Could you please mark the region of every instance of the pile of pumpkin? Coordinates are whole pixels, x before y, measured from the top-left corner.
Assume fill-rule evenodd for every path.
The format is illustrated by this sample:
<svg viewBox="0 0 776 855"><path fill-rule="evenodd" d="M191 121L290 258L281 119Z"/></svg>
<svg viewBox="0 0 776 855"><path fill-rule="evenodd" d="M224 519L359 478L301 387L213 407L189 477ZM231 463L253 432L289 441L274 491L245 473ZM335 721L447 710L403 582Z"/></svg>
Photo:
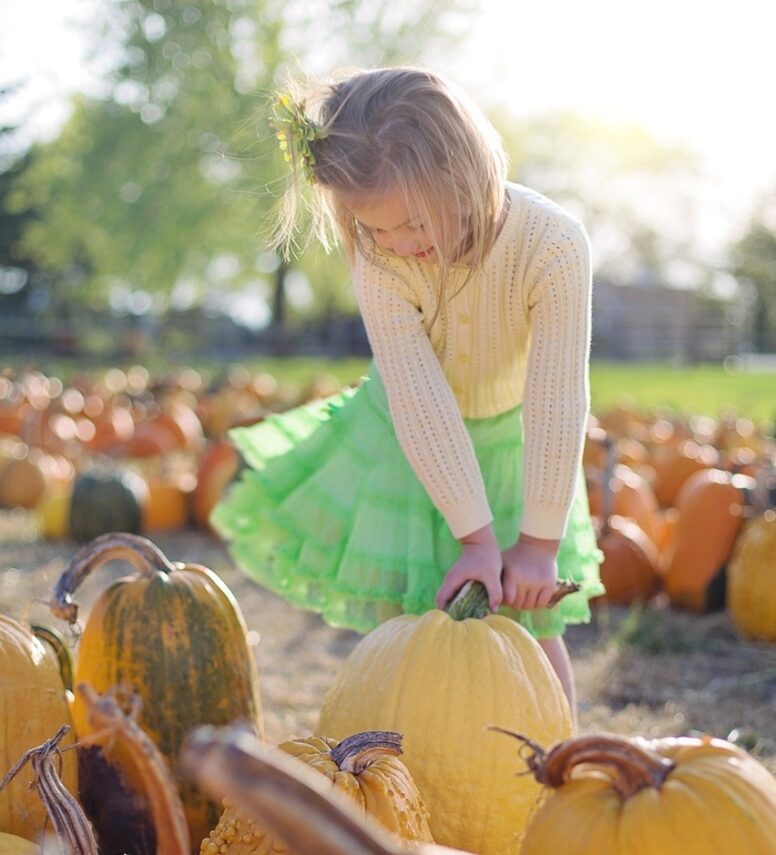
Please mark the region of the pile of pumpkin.
<svg viewBox="0 0 776 855"><path fill-rule="evenodd" d="M0 375L0 508L35 509L40 535L50 539L67 537L84 542L103 533L118 530L143 533L177 530L191 524L207 529L209 512L238 467L238 456L223 434L231 425L255 422L267 414L336 391L336 381L325 374L315 378L302 390L281 387L270 373L251 373L239 363L211 382L191 368L153 378L143 366L76 375L66 386L60 379L32 370Z"/></svg>
<svg viewBox="0 0 776 855"><path fill-rule="evenodd" d="M662 595L673 605L699 612L727 607L736 626L749 637L776 642L776 574L772 571L776 546L776 441L748 420L731 416L717 420L706 417L683 419L619 408L590 419L583 456L590 506L604 560L600 571L607 590L604 601L625 605Z"/></svg>
<svg viewBox="0 0 776 855"><path fill-rule="evenodd" d="M79 611L72 595L85 578L108 561L125 559L135 571L104 589L82 627L71 680L69 652L56 632L0 618L1 731L0 853L38 853L42 834L54 831L66 853L201 855L396 855L414 848L422 855L455 851L487 855L606 852L658 855L776 854L776 778L740 748L715 738L628 739L603 735L572 736L570 711L558 679L537 642L514 621L489 613L484 588L470 584L446 610L394 617L363 638L344 663L322 705L317 735L290 739L272 750L261 745L262 713L258 679L239 608L226 586L208 568L171 562L150 540L127 533L108 533L86 544L73 555L49 599L53 615L75 627Z"/></svg>

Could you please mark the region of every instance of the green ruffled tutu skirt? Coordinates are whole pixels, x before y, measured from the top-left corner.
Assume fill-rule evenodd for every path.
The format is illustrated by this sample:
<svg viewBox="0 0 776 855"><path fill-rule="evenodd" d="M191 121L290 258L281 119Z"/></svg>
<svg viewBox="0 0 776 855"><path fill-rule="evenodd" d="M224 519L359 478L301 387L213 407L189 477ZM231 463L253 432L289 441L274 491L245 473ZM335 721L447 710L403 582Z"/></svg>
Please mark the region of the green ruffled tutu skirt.
<svg viewBox="0 0 776 855"><path fill-rule="evenodd" d="M318 611L329 624L366 633L385 620L404 612L419 614L435 607L435 596L446 572L459 556L460 546L413 471L396 438L382 381L373 364L361 386L271 417L255 425L230 431L229 435L247 464L212 513L211 521L228 546L237 564L258 582L301 608ZM502 550L512 545L518 537L522 502L522 427L520 406L495 417L465 420L482 472L494 521L494 531ZM578 581L582 588L550 609L526 611L503 610L538 638L562 634L566 624L589 621L588 598L603 593L598 571L600 557L590 519L582 471L558 557L559 579Z"/></svg>

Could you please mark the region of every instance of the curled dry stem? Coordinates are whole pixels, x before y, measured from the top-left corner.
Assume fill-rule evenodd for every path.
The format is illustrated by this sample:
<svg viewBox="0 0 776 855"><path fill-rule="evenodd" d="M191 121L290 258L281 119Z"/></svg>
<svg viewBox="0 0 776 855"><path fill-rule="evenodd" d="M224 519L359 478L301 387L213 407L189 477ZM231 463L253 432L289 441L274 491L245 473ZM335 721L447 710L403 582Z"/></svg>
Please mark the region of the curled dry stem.
<svg viewBox="0 0 776 855"><path fill-rule="evenodd" d="M521 756L529 771L541 785L554 789L559 788L570 779L575 768L582 765L592 765L608 775L615 790L625 800L646 787L660 788L668 775L676 767L674 762L647 748L623 737L605 734L574 737L560 742L547 751L522 734L496 726L489 726L494 730L512 736L521 742Z"/></svg>
<svg viewBox="0 0 776 855"><path fill-rule="evenodd" d="M146 538L130 533L119 532L104 534L85 544L73 555L61 575L55 587L52 598L48 605L54 616L73 624L77 621L78 606L72 599L72 595L78 587L91 572L109 561L116 560L124 560L131 564L143 575L150 576L159 572L168 574L176 570L176 565L168 560L158 547Z"/></svg>
<svg viewBox="0 0 776 855"><path fill-rule="evenodd" d="M330 755L340 770L359 775L375 761L386 755L398 756L402 755L402 734L389 731L367 731L355 734L339 742L337 746L330 751Z"/></svg>
<svg viewBox="0 0 776 855"><path fill-rule="evenodd" d="M75 797L66 789L60 778L62 749L58 746L70 729L69 725L62 725L54 736L39 746L28 750L0 782L0 792L20 772L27 762L31 764L35 777L32 785L36 790L50 818L56 834L65 852L69 855L98 855L97 843L90 825Z"/></svg>

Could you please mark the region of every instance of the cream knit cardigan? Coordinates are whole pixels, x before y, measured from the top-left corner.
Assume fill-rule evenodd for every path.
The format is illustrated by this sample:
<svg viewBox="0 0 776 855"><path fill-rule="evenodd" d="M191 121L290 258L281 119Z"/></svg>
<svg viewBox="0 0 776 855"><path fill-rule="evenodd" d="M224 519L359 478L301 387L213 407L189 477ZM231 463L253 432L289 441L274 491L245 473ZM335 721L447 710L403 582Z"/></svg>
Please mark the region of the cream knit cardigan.
<svg viewBox="0 0 776 855"><path fill-rule="evenodd" d="M539 538L558 539L563 535L579 469L589 396L588 373L590 330L591 274L589 244L583 225L561 207L523 185L507 184L511 204L506 219L484 266L456 295L466 271L456 269L445 291L449 298L434 322L437 266L381 253L378 265L358 252L353 270L356 294L376 364L385 385L390 412L399 443L434 505L440 510L455 537L460 538L490 523L493 519L479 466L462 418L489 418L521 404L524 433L524 507L519 530Z"/></svg>

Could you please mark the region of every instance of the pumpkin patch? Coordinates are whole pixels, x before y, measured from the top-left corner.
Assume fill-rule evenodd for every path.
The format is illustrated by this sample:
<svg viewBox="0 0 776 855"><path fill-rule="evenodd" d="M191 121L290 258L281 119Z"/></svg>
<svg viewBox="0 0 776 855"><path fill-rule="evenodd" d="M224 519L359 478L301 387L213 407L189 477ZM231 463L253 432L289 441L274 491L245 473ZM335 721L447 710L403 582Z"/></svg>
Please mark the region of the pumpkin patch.
<svg viewBox="0 0 776 855"><path fill-rule="evenodd" d="M33 690L60 701L57 714L36 701L36 716L6 713L3 776L30 747L50 741L64 723L74 728L59 739L62 785L85 811L102 855L123 852L129 832L139 855L156 851L240 855L262 851L349 855L362 826L375 838L368 852L397 854L410 841L424 853L447 851L430 840L470 853L619 851L631 828L645 855L721 851L772 852L773 778L754 758L772 754L767 726L747 727L746 710L713 737L637 738L638 733L686 733L698 727L691 717L706 688L684 675L669 686L640 686L660 723L650 730L624 717L634 705L633 685L607 695L608 678L637 659L619 649L584 697L584 737L572 738L565 699L538 645L505 618L433 612L391 620L357 643L347 634L318 629L317 618L289 617L289 639L251 614L247 625L233 595L215 573L195 562L174 562L140 534L178 533L180 543L207 543L209 513L241 464L222 431L236 420L249 423L284 405L271 382L235 373L228 388L164 385L141 373L113 388L64 389L50 404L25 402L23 388L4 402L5 427L27 433L0 438L0 491L7 514L33 513L44 537L61 540L68 566L43 568L49 587L35 591L74 632L62 634L75 653L75 697L68 692L67 658L21 622L8 634L24 639L28 657L48 673L42 689L4 646L2 664L25 689L11 707L26 710ZM758 711L772 703L773 678L767 646L776 643L773 559L776 541L772 495L766 483L775 446L750 423L702 423L622 410L592 425L585 451L591 511L596 515L606 589L581 659L596 652L589 639L640 601L630 615L684 614L682 628L697 620L722 629L701 637L709 648L745 642L752 667L738 672L720 655L719 672L708 677L708 692L732 700L748 686ZM180 751L200 725L248 720L257 759L265 714L270 715L273 752L293 764L261 767L272 796L239 765L195 783L206 756L184 769ZM50 821L26 771L0 790L0 852L40 852L40 832ZM378 729L402 734L402 756L377 745L349 756L353 735ZM534 759L535 778L521 774L528 749L519 753L490 724L524 733L534 746L555 746ZM301 765L328 786L323 801L283 789ZM262 708L247 630L249 625L274 676ZM629 737L611 746L599 732L604 698L615 711L610 721ZM131 566L124 576L105 586L96 570L119 558ZM10 566L0 578L0 593L27 585L23 571ZM93 599L79 625L74 597L87 578ZM293 826L308 849L288 849L281 831ZM253 591L245 603L292 614ZM672 823L692 803L693 822ZM686 640L690 659L701 645L690 635ZM304 686L293 670L306 661ZM724 604L730 616L706 614ZM13 735L35 725L35 737ZM262 814L265 795L275 812Z"/></svg>

